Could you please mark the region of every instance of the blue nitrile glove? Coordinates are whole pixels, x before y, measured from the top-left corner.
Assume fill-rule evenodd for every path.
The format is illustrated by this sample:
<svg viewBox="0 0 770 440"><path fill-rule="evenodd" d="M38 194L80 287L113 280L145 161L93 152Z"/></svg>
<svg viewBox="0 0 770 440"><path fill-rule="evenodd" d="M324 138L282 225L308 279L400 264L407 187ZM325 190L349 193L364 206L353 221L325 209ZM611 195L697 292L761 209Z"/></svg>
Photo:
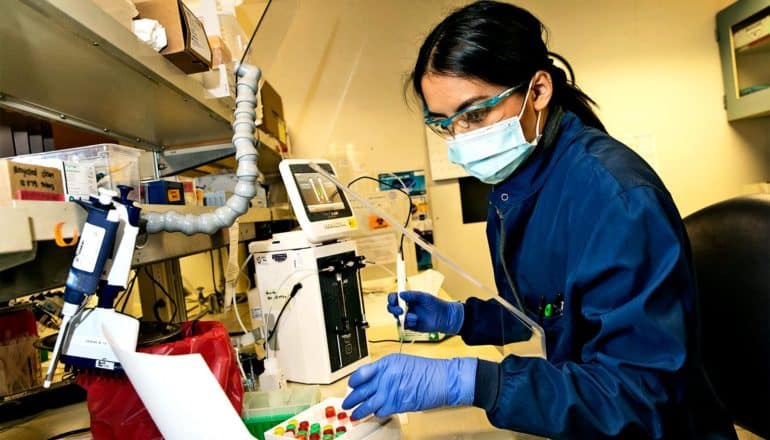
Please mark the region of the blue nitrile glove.
<svg viewBox="0 0 770 440"><path fill-rule="evenodd" d="M407 303L407 311L404 322L405 328L422 332L439 332L452 335L458 334L462 327L464 319L464 307L461 303L445 301L427 293L414 291L405 291L400 293L401 298ZM404 311L397 303L396 293L390 293L388 297L388 311L398 318Z"/></svg>
<svg viewBox="0 0 770 440"><path fill-rule="evenodd" d="M474 400L476 372L478 362L477 358L433 359L401 354L390 354L375 362L361 367L351 375L348 384L353 390L342 403L342 407L347 410L359 405L350 416L354 420L362 419L372 413L379 417L385 417L395 413L425 410L445 406L471 405Z"/></svg>

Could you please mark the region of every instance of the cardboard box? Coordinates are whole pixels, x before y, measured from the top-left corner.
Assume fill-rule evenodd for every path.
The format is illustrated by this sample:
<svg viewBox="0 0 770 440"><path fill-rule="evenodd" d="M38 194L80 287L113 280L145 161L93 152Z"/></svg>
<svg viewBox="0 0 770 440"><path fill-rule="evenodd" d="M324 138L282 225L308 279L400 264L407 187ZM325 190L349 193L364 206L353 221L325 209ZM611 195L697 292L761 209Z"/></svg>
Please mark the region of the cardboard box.
<svg viewBox="0 0 770 440"><path fill-rule="evenodd" d="M30 199L38 200L45 199L64 200L64 184L59 169L37 165L20 163L9 160L0 160L0 206L9 206L11 200Z"/></svg>
<svg viewBox="0 0 770 440"><path fill-rule="evenodd" d="M170 182L178 182L182 184L184 196L184 204L187 206L198 206L196 195L195 182L195 178L182 176L172 176L167 178L161 179Z"/></svg>
<svg viewBox="0 0 770 440"><path fill-rule="evenodd" d="M223 64L231 64L233 60L233 57L229 49L221 38L217 36L213 36L208 38L209 44L212 50L212 66L217 66Z"/></svg>
<svg viewBox="0 0 770 440"><path fill-rule="evenodd" d="M268 81L264 81L261 88L262 120L262 129L276 138L284 145L286 142L286 136L285 121L283 113L282 101L280 96L274 88L270 85Z"/></svg>
<svg viewBox="0 0 770 440"><path fill-rule="evenodd" d="M180 182L160 180L156 181L143 183L142 189L145 203L156 204L185 205L184 185Z"/></svg>
<svg viewBox="0 0 770 440"><path fill-rule="evenodd" d="M204 72L209 70L212 60L212 51L202 23L194 14L181 0L136 0L135 4L141 17L156 20L166 29L168 44L160 53L179 68L186 73Z"/></svg>

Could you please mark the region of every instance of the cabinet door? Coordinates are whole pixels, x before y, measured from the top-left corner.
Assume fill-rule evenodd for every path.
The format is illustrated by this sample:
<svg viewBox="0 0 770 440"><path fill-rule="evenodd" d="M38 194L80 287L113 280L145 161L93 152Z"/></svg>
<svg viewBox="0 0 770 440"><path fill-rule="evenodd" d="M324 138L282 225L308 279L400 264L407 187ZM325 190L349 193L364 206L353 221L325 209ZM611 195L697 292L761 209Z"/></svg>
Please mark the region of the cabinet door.
<svg viewBox="0 0 770 440"><path fill-rule="evenodd" d="M725 94L725 105L729 121L770 115L770 0L740 0L717 14L717 26Z"/></svg>

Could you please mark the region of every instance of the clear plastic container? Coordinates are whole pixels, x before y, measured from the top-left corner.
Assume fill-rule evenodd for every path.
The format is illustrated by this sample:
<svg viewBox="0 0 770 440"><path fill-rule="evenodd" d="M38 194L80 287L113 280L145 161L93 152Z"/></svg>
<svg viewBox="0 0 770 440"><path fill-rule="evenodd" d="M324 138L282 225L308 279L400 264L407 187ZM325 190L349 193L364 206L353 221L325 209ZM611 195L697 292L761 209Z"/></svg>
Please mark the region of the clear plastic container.
<svg viewBox="0 0 770 440"><path fill-rule="evenodd" d="M318 403L320 399L320 391L318 386L293 386L287 389L270 391L248 392L244 393L244 404L242 414L242 418L247 428L251 434L257 436L260 440L264 440L264 433L280 423Z"/></svg>
<svg viewBox="0 0 770 440"><path fill-rule="evenodd" d="M99 144L97 145L65 149L29 155L15 157L14 160L24 162L56 167L61 170L64 176L67 195L76 198L86 198L91 194L95 193L97 188L105 188L117 191L117 185L125 185L135 188L129 195L130 199L139 201L140 183L139 160L142 150L114 144Z"/></svg>

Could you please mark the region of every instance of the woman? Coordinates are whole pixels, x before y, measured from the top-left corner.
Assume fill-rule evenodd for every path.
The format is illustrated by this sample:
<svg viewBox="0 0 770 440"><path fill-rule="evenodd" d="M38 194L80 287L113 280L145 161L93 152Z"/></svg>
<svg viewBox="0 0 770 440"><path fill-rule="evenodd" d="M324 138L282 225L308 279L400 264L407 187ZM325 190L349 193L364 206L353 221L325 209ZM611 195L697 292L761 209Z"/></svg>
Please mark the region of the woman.
<svg viewBox="0 0 770 440"><path fill-rule="evenodd" d="M450 159L484 182L495 184L489 198L487 232L498 293L541 322L546 334L548 359L509 356L500 363L470 358L440 360L393 354L357 370L348 381L353 390L342 405L358 417L470 404L483 408L494 426L551 437L735 438L735 431L713 393L700 364L697 350L696 289L686 233L670 195L652 169L632 151L609 136L591 107L592 100L567 81L565 73L552 64L542 37L543 25L529 12L508 4L480 0L451 14L430 33L420 50L412 78L413 87L424 104L426 124L447 140ZM465 304L446 302L416 291L401 294L407 305L406 328L460 335L467 344L501 344L499 304L470 297ZM396 315L403 313L391 293L389 310ZM530 335L522 329L517 336L524 340Z"/></svg>

